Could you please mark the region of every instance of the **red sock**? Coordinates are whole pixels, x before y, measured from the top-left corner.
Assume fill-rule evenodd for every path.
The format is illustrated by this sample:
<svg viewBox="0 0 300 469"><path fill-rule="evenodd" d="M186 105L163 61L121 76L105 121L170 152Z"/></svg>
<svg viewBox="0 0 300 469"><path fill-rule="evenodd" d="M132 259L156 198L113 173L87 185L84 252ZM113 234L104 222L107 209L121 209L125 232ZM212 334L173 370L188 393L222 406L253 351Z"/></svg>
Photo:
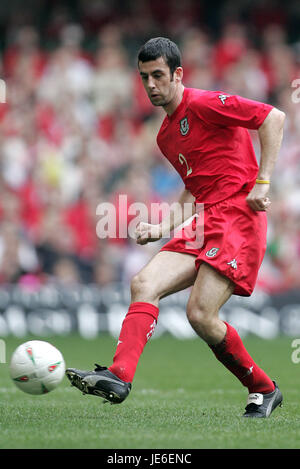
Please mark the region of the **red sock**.
<svg viewBox="0 0 300 469"><path fill-rule="evenodd" d="M152 335L156 325L159 312L158 308L152 304L144 302L136 302L131 304L123 322L116 351L113 359L113 363L108 369L118 377L126 382L132 382L140 355L142 354L144 347Z"/></svg>
<svg viewBox="0 0 300 469"><path fill-rule="evenodd" d="M273 382L262 369L257 366L245 348L240 337L235 329L227 323L225 322L227 329L226 335L221 343L210 347L219 361L238 378L243 385L248 388L250 394L256 392L263 393L269 393L274 391L275 387Z"/></svg>

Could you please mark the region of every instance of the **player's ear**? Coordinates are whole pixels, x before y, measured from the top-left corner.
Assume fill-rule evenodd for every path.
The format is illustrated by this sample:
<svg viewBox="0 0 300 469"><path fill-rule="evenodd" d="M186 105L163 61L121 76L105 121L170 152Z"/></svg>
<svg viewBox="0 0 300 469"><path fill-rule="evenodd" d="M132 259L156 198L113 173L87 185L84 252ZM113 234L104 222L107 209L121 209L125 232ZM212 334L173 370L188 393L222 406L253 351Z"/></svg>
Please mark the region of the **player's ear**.
<svg viewBox="0 0 300 469"><path fill-rule="evenodd" d="M177 67L174 73L174 77L175 83L180 83L182 81L183 77L183 68L181 67Z"/></svg>

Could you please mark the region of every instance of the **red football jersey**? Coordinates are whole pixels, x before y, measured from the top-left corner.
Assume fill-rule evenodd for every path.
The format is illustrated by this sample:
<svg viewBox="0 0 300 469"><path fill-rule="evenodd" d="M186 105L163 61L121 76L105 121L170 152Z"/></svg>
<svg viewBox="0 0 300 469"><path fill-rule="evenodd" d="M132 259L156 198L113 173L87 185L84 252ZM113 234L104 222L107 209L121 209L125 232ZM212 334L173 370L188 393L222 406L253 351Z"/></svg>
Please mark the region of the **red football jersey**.
<svg viewBox="0 0 300 469"><path fill-rule="evenodd" d="M269 105L234 95L229 95L224 92L185 88L182 101L171 116L166 116L158 133L157 142L160 149L181 176L186 187L192 194L197 202L209 205L219 202L244 189L250 191L255 183L258 171L258 164L248 129L258 129L273 107Z"/></svg>

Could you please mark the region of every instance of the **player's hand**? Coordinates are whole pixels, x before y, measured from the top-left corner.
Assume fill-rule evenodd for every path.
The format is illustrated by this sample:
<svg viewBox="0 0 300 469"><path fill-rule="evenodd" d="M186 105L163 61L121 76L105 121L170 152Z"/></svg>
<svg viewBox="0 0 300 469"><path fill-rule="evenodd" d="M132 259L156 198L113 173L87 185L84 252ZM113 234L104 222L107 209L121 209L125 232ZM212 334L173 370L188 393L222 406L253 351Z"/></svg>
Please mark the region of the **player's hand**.
<svg viewBox="0 0 300 469"><path fill-rule="evenodd" d="M267 195L269 191L269 184L256 184L250 192L247 197L246 200L250 207L255 211L266 211L269 207L271 205L271 201Z"/></svg>
<svg viewBox="0 0 300 469"><path fill-rule="evenodd" d="M160 225L156 225L150 224L144 222L140 222L137 226L135 231L135 235L137 244L143 245L148 243L149 242L153 242L158 240L161 238L161 234Z"/></svg>

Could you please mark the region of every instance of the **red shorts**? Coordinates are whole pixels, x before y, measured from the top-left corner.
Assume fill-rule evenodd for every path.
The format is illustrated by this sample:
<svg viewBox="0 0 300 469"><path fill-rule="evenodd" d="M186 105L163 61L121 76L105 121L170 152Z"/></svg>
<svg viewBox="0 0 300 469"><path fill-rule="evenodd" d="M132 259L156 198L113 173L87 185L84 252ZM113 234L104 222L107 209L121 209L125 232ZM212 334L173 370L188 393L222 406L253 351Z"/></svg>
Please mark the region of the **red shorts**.
<svg viewBox="0 0 300 469"><path fill-rule="evenodd" d="M195 256L195 266L197 271L202 262L208 263L220 273L233 281L236 286L233 294L244 296L250 296L255 286L259 269L265 253L266 247L267 221L266 211L253 211L246 202L247 192L241 192L204 210L203 214L197 217L186 227L175 235L173 239L168 242L162 247L160 251L172 251L190 254ZM202 242L198 242L202 237L194 234L203 232Z"/></svg>

